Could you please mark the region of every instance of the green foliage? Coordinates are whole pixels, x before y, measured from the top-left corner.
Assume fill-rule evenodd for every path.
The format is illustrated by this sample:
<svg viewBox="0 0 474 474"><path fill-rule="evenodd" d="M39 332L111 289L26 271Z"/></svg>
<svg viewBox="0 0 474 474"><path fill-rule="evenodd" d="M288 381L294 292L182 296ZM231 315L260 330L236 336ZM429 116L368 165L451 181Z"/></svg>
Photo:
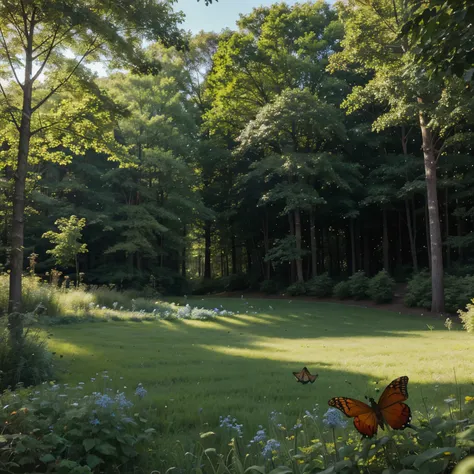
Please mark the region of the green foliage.
<svg viewBox="0 0 474 474"><path fill-rule="evenodd" d="M331 296L333 292L334 285L334 281L329 277L328 273L324 273L324 274L314 277L306 283L307 295L314 296L322 298Z"/></svg>
<svg viewBox="0 0 474 474"><path fill-rule="evenodd" d="M474 299L472 299L470 303L467 305L465 310L458 310L458 313L463 323L465 329L469 332L474 333Z"/></svg>
<svg viewBox="0 0 474 474"><path fill-rule="evenodd" d="M79 241L82 239L82 231L87 223L85 218L80 219L73 215L68 218L63 218L56 220L55 224L58 228L59 232L48 231L41 236L49 241L56 246L47 252L53 256L57 264L67 267L72 266L77 266L77 261L78 255L88 252L86 244Z"/></svg>
<svg viewBox="0 0 474 474"><path fill-rule="evenodd" d="M429 273L426 270L415 275L408 281L407 290L405 297L405 304L410 307L421 307L429 309L431 306L431 282Z"/></svg>
<svg viewBox="0 0 474 474"><path fill-rule="evenodd" d="M474 276L462 276L458 277L453 275L445 275L445 305L448 312L454 313L463 308L470 302L474 293ZM429 309L431 305L431 279L429 273L425 271L415 275L408 283L407 292L405 298L405 305L415 307L421 307Z"/></svg>
<svg viewBox="0 0 474 474"><path fill-rule="evenodd" d="M241 273L232 274L224 278L225 284L224 282L224 287L226 291L236 291L245 290L249 288L249 283L248 279L246 275Z"/></svg>
<svg viewBox="0 0 474 474"><path fill-rule="evenodd" d="M13 347L12 342L5 324L5 318L1 319L0 330L0 392L7 387L14 387L21 382L26 387L38 384L46 380L50 380L53 375L53 365L52 356L48 349L46 340L41 332L33 328L29 327L32 323L34 318L32 314L20 314L16 316L23 318L24 323L27 328L22 341L21 348Z"/></svg>
<svg viewBox="0 0 474 474"><path fill-rule="evenodd" d="M204 295L221 292L225 291L225 280L221 278L222 279L212 279L202 278L204 279L197 280L192 282L193 290L192 288L192 293L196 295Z"/></svg>
<svg viewBox="0 0 474 474"><path fill-rule="evenodd" d="M349 283L350 293L353 298L357 300L365 299L368 297L369 285L369 279L363 271L358 271L352 275L349 279Z"/></svg>
<svg viewBox="0 0 474 474"><path fill-rule="evenodd" d="M306 294L307 292L307 288L304 282L296 282L292 284L286 289L286 293L291 296L301 296Z"/></svg>
<svg viewBox="0 0 474 474"><path fill-rule="evenodd" d="M278 283L274 280L264 280L260 285L260 291L267 294L275 294L279 292L279 287Z"/></svg>
<svg viewBox="0 0 474 474"><path fill-rule="evenodd" d="M377 303L388 303L392 301L394 295L395 281L390 276L386 270L381 270L377 275L370 279L367 293L371 300L375 301Z"/></svg>
<svg viewBox="0 0 474 474"><path fill-rule="evenodd" d="M118 391L114 393L109 387L108 376L105 371L97 382L97 389L93 395L84 397L83 384L72 387L50 383L37 388L34 395L28 390L2 393L1 398L2 405L9 407L0 413L0 423L4 426L2 439L3 445L0 456L0 467L7 469L21 466L20 472L32 472L39 466L49 472L63 473L98 472L108 473L129 472L138 461L143 448L150 445L155 431L145 419L149 417L136 404L140 405L140 397L146 396L146 391L140 384L137 388L133 401L125 393Z"/></svg>
<svg viewBox="0 0 474 474"><path fill-rule="evenodd" d="M348 281L341 281L334 286L333 293L334 296L339 299L346 299L351 297L351 289L350 282Z"/></svg>

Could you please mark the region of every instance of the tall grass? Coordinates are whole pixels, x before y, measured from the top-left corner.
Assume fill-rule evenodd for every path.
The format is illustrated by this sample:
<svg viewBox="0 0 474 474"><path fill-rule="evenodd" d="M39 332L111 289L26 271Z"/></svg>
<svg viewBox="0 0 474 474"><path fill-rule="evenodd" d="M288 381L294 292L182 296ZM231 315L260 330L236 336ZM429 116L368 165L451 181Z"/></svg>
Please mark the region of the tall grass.
<svg viewBox="0 0 474 474"><path fill-rule="evenodd" d="M79 288L66 288L58 287L42 281L38 277L28 276L23 279L22 295L24 312L29 313L34 312L41 315L53 317L68 316L81 316L86 314L94 308L105 308L130 311L143 311L147 312L160 311L167 311L170 305L150 299L143 298L136 292L128 291L122 292L106 287L96 287L88 289L83 286ZM6 273L0 276L0 313L6 313L8 306L8 297L9 277Z"/></svg>

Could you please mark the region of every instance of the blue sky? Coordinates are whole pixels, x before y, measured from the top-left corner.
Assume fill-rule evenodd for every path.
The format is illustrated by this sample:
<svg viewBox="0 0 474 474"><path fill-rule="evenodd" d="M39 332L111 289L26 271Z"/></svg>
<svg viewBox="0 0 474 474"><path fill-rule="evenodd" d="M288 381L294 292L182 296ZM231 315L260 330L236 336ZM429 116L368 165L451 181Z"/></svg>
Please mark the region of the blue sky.
<svg viewBox="0 0 474 474"><path fill-rule="evenodd" d="M251 12L253 8L260 6L268 6L274 3L279 3L275 0L221 0L217 3L213 2L213 4L206 7L204 0L196 1L198 0L179 0L174 6L175 10L182 10L186 15L186 20L181 26L185 29L197 33L199 30L220 32L223 28L229 27L233 28L241 13L245 14ZM285 2L291 5L296 4L296 0L288 0Z"/></svg>

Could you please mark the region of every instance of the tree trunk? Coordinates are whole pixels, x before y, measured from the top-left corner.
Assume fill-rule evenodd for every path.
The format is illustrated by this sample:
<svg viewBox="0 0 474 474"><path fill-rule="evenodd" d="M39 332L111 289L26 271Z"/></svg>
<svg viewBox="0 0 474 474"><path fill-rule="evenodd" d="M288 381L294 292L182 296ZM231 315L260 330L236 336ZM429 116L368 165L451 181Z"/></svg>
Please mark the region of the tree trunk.
<svg viewBox="0 0 474 474"><path fill-rule="evenodd" d="M351 252L351 262L352 266L351 270L351 274L355 274L357 270L356 257L355 236L354 224L354 220L352 217L350 220L350 230Z"/></svg>
<svg viewBox="0 0 474 474"><path fill-rule="evenodd" d="M22 285L24 230L25 188L31 133L32 95L32 84L31 80L32 70L32 55L31 50L32 46L28 44L28 50L26 54L25 75L23 94L22 115L19 133L19 140L16 170L14 174L14 187L12 221L11 242L11 257L9 299L9 304L8 309L10 313L21 311L22 299ZM22 326L22 318L13 318L14 323ZM18 329L14 334L20 334Z"/></svg>
<svg viewBox="0 0 474 474"><path fill-rule="evenodd" d="M265 256L267 255L270 249L269 234L268 210L265 206L265 215L263 225L264 244ZM271 262L269 261L265 261L264 271L266 280L269 280L271 276Z"/></svg>
<svg viewBox="0 0 474 474"><path fill-rule="evenodd" d="M183 227L183 246L181 260L181 276L186 279L186 245L187 229L185 224Z"/></svg>
<svg viewBox="0 0 474 474"><path fill-rule="evenodd" d="M211 278L211 222L206 220L205 225L205 253L204 274L204 278Z"/></svg>
<svg viewBox="0 0 474 474"><path fill-rule="evenodd" d="M383 263L384 269L388 272L390 272L389 263L389 248L388 229L387 214L387 210L383 208Z"/></svg>
<svg viewBox="0 0 474 474"><path fill-rule="evenodd" d="M413 268L415 272L418 272L418 268L417 253L414 231L412 226L412 222L410 210L410 205L408 199L405 200L405 205L407 222L407 226L411 253L412 257Z"/></svg>
<svg viewBox="0 0 474 474"><path fill-rule="evenodd" d="M293 214L292 210L291 212L290 210L288 214L289 224L289 231L291 236L295 236L295 224ZM296 261L292 260L289 262L290 266L290 283L294 283L296 280L296 269L295 262Z"/></svg>
<svg viewBox="0 0 474 474"><path fill-rule="evenodd" d="M311 251L311 261L312 269L311 273L313 278L317 276L317 247L316 228L314 208L313 206L310 211L310 229Z"/></svg>
<svg viewBox="0 0 474 474"><path fill-rule="evenodd" d="M430 272L431 270L431 265L432 264L431 257L431 246L430 235L429 224L428 205L427 198L425 198L425 224L426 240L428 259L428 264Z"/></svg>
<svg viewBox="0 0 474 474"><path fill-rule="evenodd" d="M449 231L449 205L448 192L448 188L446 188L445 191L445 226L446 254L446 267L449 269L451 266L451 248L448 242L450 229Z"/></svg>
<svg viewBox="0 0 474 474"><path fill-rule="evenodd" d="M304 282L303 269L301 254L302 254L302 244L301 225L301 221L300 210L296 209L294 212L295 222L295 232L296 246L298 257L296 260L296 269L298 282Z"/></svg>
<svg viewBox="0 0 474 474"><path fill-rule="evenodd" d="M237 270L237 256L236 247L235 236L233 231L231 228L231 255L232 259L231 263L232 267L231 270L232 274L234 274L238 273Z"/></svg>
<svg viewBox="0 0 474 474"><path fill-rule="evenodd" d="M442 246L437 189L437 166L435 156L433 136L430 129L426 125L425 118L421 112L419 116L422 136L423 149L425 169L425 175L427 187L427 197L430 235L431 249L431 269L432 291L432 302L431 311L436 312L440 312L444 311L444 275L442 255Z"/></svg>
<svg viewBox="0 0 474 474"><path fill-rule="evenodd" d="M457 233L458 238L462 237L463 233L463 223L462 219L459 215L456 217ZM462 246L459 245L457 249L458 249L458 260L460 264L462 264L464 259L464 254ZM459 206L459 202L457 198L456 200L456 205L457 209Z"/></svg>
<svg viewBox="0 0 474 474"><path fill-rule="evenodd" d="M370 237L367 231L367 229L365 229L363 240L364 251L363 252L363 265L364 271L368 277L371 273L370 258Z"/></svg>
<svg viewBox="0 0 474 474"><path fill-rule="evenodd" d="M251 245L251 241L249 240L247 240L246 248L247 262L247 274L250 274L252 270L252 262Z"/></svg>

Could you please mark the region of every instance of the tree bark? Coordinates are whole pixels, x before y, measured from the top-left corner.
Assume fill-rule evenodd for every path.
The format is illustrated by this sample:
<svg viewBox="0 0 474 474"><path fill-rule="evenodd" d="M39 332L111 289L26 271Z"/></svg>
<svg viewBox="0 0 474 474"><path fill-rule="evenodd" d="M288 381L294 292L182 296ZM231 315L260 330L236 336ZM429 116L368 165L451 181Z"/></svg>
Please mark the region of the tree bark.
<svg viewBox="0 0 474 474"><path fill-rule="evenodd" d="M409 200L406 198L405 203L407 226L409 239L411 255L412 255L412 262L414 271L418 273L418 266L417 253L415 236L412 224L412 220L410 211L410 207Z"/></svg>
<svg viewBox="0 0 474 474"><path fill-rule="evenodd" d="M383 208L383 261L384 269L388 272L390 272L389 263L389 248L388 229L387 214L387 210Z"/></svg>
<svg viewBox="0 0 474 474"><path fill-rule="evenodd" d="M436 312L440 312L444 311L444 273L442 255L442 243L439 214L438 198L437 193L437 165L435 157L434 142L431 130L427 127L424 115L420 113L419 117L422 139L425 170L425 175L427 187L427 196L431 250L431 269L432 291L432 300L431 311Z"/></svg>
<svg viewBox="0 0 474 474"><path fill-rule="evenodd" d="M350 230L351 252L351 262L352 266L351 270L351 274L355 274L357 270L356 257L355 236L354 224L354 220L352 217L350 220Z"/></svg>
<svg viewBox="0 0 474 474"><path fill-rule="evenodd" d="M449 217L449 205L448 192L448 188L446 188L445 191L445 228L446 250L446 267L449 269L451 266L451 248L448 242L450 231L449 226L450 222Z"/></svg>
<svg viewBox="0 0 474 474"><path fill-rule="evenodd" d="M317 276L317 244L316 231L315 214L313 206L310 211L310 229L311 251L311 259L312 271L311 273L313 278Z"/></svg>
<svg viewBox="0 0 474 474"><path fill-rule="evenodd" d="M205 225L205 253L204 274L204 278L211 278L211 222L206 220Z"/></svg>
<svg viewBox="0 0 474 474"><path fill-rule="evenodd" d="M303 268L302 257L301 259L302 247L301 222L300 209L296 209L294 212L295 222L295 232L296 246L297 252L299 256L296 260L296 269L298 282L304 282Z"/></svg>
<svg viewBox="0 0 474 474"><path fill-rule="evenodd" d="M266 207L265 208L265 215L263 225L264 247L265 252L265 256L267 255L270 249L269 234L268 211ZM265 261L264 269L265 275L265 280L269 280L271 276L271 262L269 261Z"/></svg>
<svg viewBox="0 0 474 474"><path fill-rule="evenodd" d="M237 272L237 257L236 246L235 237L232 227L231 230L231 259L232 257L231 264L232 268L231 269L232 274L236 274Z"/></svg>
<svg viewBox="0 0 474 474"><path fill-rule="evenodd" d="M9 297L9 313L21 311L22 299L22 284L24 232L25 188L31 133L32 93L32 68L33 64L32 55L32 32L28 39L28 44L26 49L25 64L25 77L23 89L23 94L22 115L19 133L19 140L16 170L14 174L14 185L11 244L11 263ZM22 318L13 318L14 323L22 325ZM19 333L18 329L15 334Z"/></svg>

